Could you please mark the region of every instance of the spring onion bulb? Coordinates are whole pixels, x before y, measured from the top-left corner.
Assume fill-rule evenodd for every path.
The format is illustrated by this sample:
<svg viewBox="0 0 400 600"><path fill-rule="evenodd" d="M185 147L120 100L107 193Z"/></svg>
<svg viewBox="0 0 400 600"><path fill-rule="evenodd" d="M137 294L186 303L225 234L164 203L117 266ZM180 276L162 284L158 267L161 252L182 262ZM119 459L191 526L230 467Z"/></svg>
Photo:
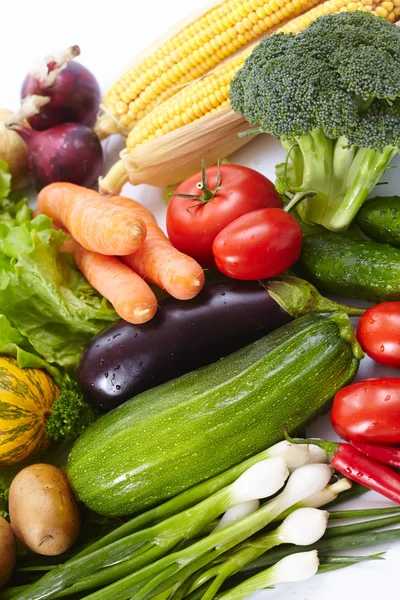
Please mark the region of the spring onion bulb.
<svg viewBox="0 0 400 600"><path fill-rule="evenodd" d="M217 531L226 527L236 522L257 511L260 505L259 500L251 500L237 505L225 512L218 524L213 531Z"/></svg>
<svg viewBox="0 0 400 600"><path fill-rule="evenodd" d="M302 466L309 462L309 444L294 444L286 440L284 440L269 448L268 453L268 458L276 457L280 457L284 459L288 468L290 469L294 469ZM327 462L326 461L313 461L316 462ZM320 452L321 448L317 448Z"/></svg>
<svg viewBox="0 0 400 600"><path fill-rule="evenodd" d="M316 508L300 508L289 515L278 528L277 531L281 543L290 543L303 546L315 543L323 536L326 530L329 516L329 512L320 510Z"/></svg>
<svg viewBox="0 0 400 600"><path fill-rule="evenodd" d="M243 600L252 598L254 600L254 594L262 590L277 584L282 583L300 581L310 578L318 572L319 562L317 551L313 550L314 551L293 554L284 558L271 567L245 581L234 588L223 593L217 596L217 600Z"/></svg>
<svg viewBox="0 0 400 600"><path fill-rule="evenodd" d="M323 449L319 447L314 444L310 444L309 446L308 444L309 453L308 464L323 463L327 463L329 462L328 457L326 453Z"/></svg>
<svg viewBox="0 0 400 600"><path fill-rule="evenodd" d="M264 498L271 496L281 489L289 475L289 471L283 457L276 457L258 462L242 474L230 487L230 491L231 501L236 503L236 504Z"/></svg>

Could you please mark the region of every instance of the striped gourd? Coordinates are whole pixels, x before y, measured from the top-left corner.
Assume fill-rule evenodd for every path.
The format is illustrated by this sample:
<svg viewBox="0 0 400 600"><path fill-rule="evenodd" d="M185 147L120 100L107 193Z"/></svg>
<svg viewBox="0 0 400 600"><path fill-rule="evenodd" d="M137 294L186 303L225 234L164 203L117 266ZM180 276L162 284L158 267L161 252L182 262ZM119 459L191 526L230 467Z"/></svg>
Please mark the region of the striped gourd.
<svg viewBox="0 0 400 600"><path fill-rule="evenodd" d="M0 465L11 465L19 462L35 454L39 454L44 451L49 443L49 439L44 430L47 418L59 392L58 388L51 378L45 371L38 369L21 369L15 359L5 356L0 356Z"/></svg>

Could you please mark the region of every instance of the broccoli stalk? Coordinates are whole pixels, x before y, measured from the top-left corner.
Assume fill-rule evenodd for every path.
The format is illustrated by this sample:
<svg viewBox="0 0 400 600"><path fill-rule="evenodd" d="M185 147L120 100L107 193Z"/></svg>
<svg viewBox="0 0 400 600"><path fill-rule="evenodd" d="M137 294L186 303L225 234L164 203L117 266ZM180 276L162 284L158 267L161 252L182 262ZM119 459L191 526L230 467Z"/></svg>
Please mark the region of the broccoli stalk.
<svg viewBox="0 0 400 600"><path fill-rule="evenodd" d="M232 107L253 125L258 125L256 132L267 132L280 139L287 154L286 162L277 166L277 190L288 198L299 192L316 192L298 205L297 210L304 222L320 224L333 231L342 231L347 228L370 193L389 167L391 161L400 150L400 28L370 13L354 12L321 17L297 35L281 33L266 37L254 50L232 82L230 96Z"/></svg>
<svg viewBox="0 0 400 600"><path fill-rule="evenodd" d="M58 442L72 440L76 439L96 418L97 414L93 408L83 399L82 393L77 383L66 376L61 387L59 396L53 406L52 410L45 426L45 430L49 437Z"/></svg>
<svg viewBox="0 0 400 600"><path fill-rule="evenodd" d="M398 148L389 146L381 152L349 145L348 140L343 136L336 140L329 139L321 130L314 130L307 135L281 143L288 153L288 161L292 160L293 169L289 171L287 162L277 166L277 189L284 195L301 191L316 191L316 196L305 200L297 208L300 217L306 223L317 223L332 231L343 231L348 227L371 192L381 179L392 160L398 152ZM296 144L297 152L293 153L293 144ZM295 165L297 172L293 171Z"/></svg>

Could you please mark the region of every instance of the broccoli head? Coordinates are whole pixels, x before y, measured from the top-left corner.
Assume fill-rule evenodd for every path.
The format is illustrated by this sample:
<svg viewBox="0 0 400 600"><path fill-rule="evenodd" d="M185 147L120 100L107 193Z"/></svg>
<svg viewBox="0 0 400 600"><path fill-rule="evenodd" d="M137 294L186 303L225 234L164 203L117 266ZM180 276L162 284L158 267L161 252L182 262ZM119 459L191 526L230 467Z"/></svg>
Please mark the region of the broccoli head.
<svg viewBox="0 0 400 600"><path fill-rule="evenodd" d="M307 28L296 35L280 33L265 37L248 58L233 80L230 91L230 98L233 109L244 116L257 132L266 132L280 139L288 154L286 163L278 166L278 189L289 197L299 191L315 191L316 195L305 200L297 208L304 221L319 223L332 230L346 229L364 201L385 172L400 147L400 29L393 24L368 12L357 11L320 17Z"/></svg>

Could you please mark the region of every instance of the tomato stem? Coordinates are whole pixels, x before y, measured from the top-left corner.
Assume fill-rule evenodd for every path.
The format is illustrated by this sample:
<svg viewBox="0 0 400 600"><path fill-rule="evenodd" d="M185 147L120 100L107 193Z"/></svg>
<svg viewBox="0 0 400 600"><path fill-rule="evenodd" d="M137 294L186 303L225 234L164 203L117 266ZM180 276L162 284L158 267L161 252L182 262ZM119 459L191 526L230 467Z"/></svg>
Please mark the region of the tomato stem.
<svg viewBox="0 0 400 600"><path fill-rule="evenodd" d="M218 168L216 185L213 191L209 186L207 180L207 175L205 162L206 161L202 160L202 180L197 182L196 186L199 191L199 195L193 194L188 194L174 193L167 195L170 197L175 196L189 199L198 200L197 204L190 206L185 210L189 211L193 208L203 205L211 201L215 197L218 192L220 188L221 180L221 172L220 161L218 158L217 166Z"/></svg>

